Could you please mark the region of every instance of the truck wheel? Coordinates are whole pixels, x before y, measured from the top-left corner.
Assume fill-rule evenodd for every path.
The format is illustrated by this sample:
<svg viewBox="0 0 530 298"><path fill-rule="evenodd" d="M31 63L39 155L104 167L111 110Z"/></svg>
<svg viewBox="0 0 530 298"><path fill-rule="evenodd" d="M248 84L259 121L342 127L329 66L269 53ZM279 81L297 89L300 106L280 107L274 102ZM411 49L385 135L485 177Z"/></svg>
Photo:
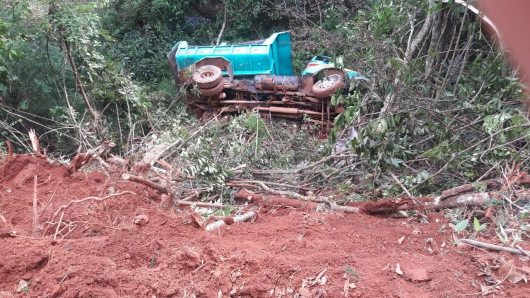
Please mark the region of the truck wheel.
<svg viewBox="0 0 530 298"><path fill-rule="evenodd" d="M223 90L224 86L224 81L221 80L219 84L216 87L208 89L203 89L201 88L199 89L203 97L204 96L212 96L218 94Z"/></svg>
<svg viewBox="0 0 530 298"><path fill-rule="evenodd" d="M335 93L337 90L342 84L342 78L339 74L334 74L320 80L313 86L312 90L316 98L322 98L327 97Z"/></svg>
<svg viewBox="0 0 530 298"><path fill-rule="evenodd" d="M219 85L222 80L222 73L220 68L216 66L212 65L206 65L197 69L193 74L193 79L196 83L200 89L210 89L214 88Z"/></svg>

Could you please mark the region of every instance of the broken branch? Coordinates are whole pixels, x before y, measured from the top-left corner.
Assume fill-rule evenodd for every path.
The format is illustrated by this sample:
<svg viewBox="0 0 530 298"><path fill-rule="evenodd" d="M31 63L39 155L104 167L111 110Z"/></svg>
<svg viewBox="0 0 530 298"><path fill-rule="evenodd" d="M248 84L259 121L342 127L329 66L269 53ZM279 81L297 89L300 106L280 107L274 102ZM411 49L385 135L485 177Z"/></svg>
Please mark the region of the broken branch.
<svg viewBox="0 0 530 298"><path fill-rule="evenodd" d="M530 253L529 252L519 249L509 248L496 245L477 241L468 239L461 239L460 241L469 245L470 245L487 249L497 251L501 251L508 252L513 254L522 255L527 255Z"/></svg>
<svg viewBox="0 0 530 298"><path fill-rule="evenodd" d="M57 209L52 218L52 222L55 217L56 217L58 213L70 207L71 205L91 200L98 201L102 201L112 197L128 194L137 195L136 193L129 191L125 191L117 193L111 194L102 198L98 197L88 197L78 200L74 200L67 204L63 205Z"/></svg>
<svg viewBox="0 0 530 298"><path fill-rule="evenodd" d="M499 197L492 193L485 192L481 193L475 193L465 194L442 201L438 197L437 199L429 198L423 198L423 207L408 198L397 198L377 201L376 203L367 203L364 208L365 211L372 214L377 213L389 213L399 211L406 211L420 208L429 210L436 209L443 209L467 206L482 206L492 199L496 199ZM530 200L530 190L525 190L516 193L517 199L526 201Z"/></svg>
<svg viewBox="0 0 530 298"><path fill-rule="evenodd" d="M240 222L244 222L248 221L252 219L256 216L256 214L253 210L242 215L233 217L233 222L235 223ZM206 226L205 230L208 231L212 231L221 227L227 224L227 222L231 222L231 220L227 220L225 217L225 219L219 220ZM228 217L226 218L230 218L232 217Z"/></svg>
<svg viewBox="0 0 530 298"><path fill-rule="evenodd" d="M202 202L193 202L181 200L175 200L175 204L180 205L184 205L191 206L193 205L201 207L220 208L224 208L225 206L221 204L208 203Z"/></svg>
<svg viewBox="0 0 530 298"><path fill-rule="evenodd" d="M464 193L470 192L475 190L475 186L471 183L469 183L447 190L443 191L441 196L440 199L443 200L447 198L451 197ZM502 182L498 179L491 179L478 183L485 183L487 184L487 188L499 188L502 186Z"/></svg>
<svg viewBox="0 0 530 298"><path fill-rule="evenodd" d="M61 216L57 225L56 231L54 235L53 239L56 240L56 237L59 232L59 229L64 215L64 211L63 213L62 211Z"/></svg>
<svg viewBox="0 0 530 298"><path fill-rule="evenodd" d="M38 225L38 217L39 217L37 209L37 184L38 176L36 175L34 175L34 181L33 200L33 230L35 230Z"/></svg>
<svg viewBox="0 0 530 298"><path fill-rule="evenodd" d="M239 192L234 195L234 199L239 199L249 201L254 203L261 204L284 207L298 208L302 208L307 207L313 209L317 209L320 203L325 203L329 205L331 210L347 212L352 213L357 213L360 209L356 207L343 206L339 206L334 202L325 197L318 197L321 199L313 201L303 200L299 200L282 197L272 196L274 197L265 197L261 194L257 194L242 188Z"/></svg>
<svg viewBox="0 0 530 298"><path fill-rule="evenodd" d="M314 190L314 189L302 186L299 186L286 184L271 182L260 181L252 180L233 180L229 182L231 183L226 183L227 186L233 186L238 187L238 185L247 185L250 187L255 187L257 186L245 184L248 183L259 183L257 182L263 183L267 185L271 185L288 188L298 189L307 191Z"/></svg>
<svg viewBox="0 0 530 298"><path fill-rule="evenodd" d="M144 178L125 173L126 174L122 174L122 179L131 181L146 185L147 186L168 194L171 192L165 187L161 185Z"/></svg>

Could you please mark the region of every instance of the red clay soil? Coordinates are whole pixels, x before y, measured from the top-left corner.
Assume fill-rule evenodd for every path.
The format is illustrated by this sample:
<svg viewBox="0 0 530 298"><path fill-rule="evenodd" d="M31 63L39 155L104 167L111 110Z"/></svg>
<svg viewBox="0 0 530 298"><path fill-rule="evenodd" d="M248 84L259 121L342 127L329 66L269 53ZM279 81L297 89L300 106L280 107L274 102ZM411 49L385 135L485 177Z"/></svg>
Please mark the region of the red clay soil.
<svg viewBox="0 0 530 298"><path fill-rule="evenodd" d="M502 279L494 265L500 263L494 259L500 257L520 267L529 266L528 258L502 253L481 251L465 245L453 246L453 233L442 213L428 213L429 223L424 224L413 218L400 219L371 216L363 213L351 214L332 212L318 212L310 209L256 208L259 214L254 222L238 223L208 233L194 225L188 209L161 203L160 193L134 182L120 180L118 176L95 171L88 173L78 171L70 175L66 166L50 164L45 158L17 155L9 163L0 164L0 216L0 239L2 255L0 259L0 297L7 297L311 297L444 297L481 296L481 286L490 286L488 282ZM514 283L504 280L499 286L488 289L491 297L530 297L530 289L525 282ZM133 224L133 217L146 214L150 220L143 226ZM16 289L21 281L30 282L27 286ZM491 242L495 239L477 237L474 239ZM33 206L34 198L37 202L36 218ZM80 202L68 204L89 197L93 198ZM395 273L398 265L403 274ZM482 271L491 275L479 275Z"/></svg>

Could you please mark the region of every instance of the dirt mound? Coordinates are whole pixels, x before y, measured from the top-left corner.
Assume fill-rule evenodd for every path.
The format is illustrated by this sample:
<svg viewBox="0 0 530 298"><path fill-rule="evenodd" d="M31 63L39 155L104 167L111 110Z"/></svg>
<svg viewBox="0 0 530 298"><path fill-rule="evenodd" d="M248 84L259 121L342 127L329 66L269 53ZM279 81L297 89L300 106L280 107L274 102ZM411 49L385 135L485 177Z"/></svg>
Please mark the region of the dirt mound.
<svg viewBox="0 0 530 298"><path fill-rule="evenodd" d="M494 264L493 256L466 246L452 246L452 231L442 213L429 213L429 223L421 223L416 220L373 217L368 215L281 208L272 206L262 207L255 222L238 223L210 232L195 227L187 209L161 202L159 193L144 186L99 172L68 174L67 166L50 164L45 159L20 155L0 167L0 212L6 223L0 221L0 239L3 255L0 259L0 295L4 297L19 296L43 297L370 297L452 297L462 293L480 296L482 286L488 286L488 278L501 278L495 274L478 276L485 261ZM493 290L499 296L526 297L528 290L524 283L512 284L506 281ZM149 222L142 226L133 224L133 218L139 214L147 215ZM515 259L519 267L528 264L528 259ZM512 255L500 255L507 259L514 259Z"/></svg>

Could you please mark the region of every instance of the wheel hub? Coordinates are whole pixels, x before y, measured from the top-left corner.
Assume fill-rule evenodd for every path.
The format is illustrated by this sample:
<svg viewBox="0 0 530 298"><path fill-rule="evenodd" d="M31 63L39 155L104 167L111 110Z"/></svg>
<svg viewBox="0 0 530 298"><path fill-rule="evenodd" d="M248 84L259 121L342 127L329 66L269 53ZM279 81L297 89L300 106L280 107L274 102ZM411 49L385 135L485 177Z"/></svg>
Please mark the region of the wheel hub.
<svg viewBox="0 0 530 298"><path fill-rule="evenodd" d="M201 78L209 78L213 76L213 73L209 72L205 73L207 72L201 74Z"/></svg>
<svg viewBox="0 0 530 298"><path fill-rule="evenodd" d="M319 89L324 89L330 87L334 85L336 81L335 79L326 79L328 80L323 80L321 84L319 86L318 85Z"/></svg>

